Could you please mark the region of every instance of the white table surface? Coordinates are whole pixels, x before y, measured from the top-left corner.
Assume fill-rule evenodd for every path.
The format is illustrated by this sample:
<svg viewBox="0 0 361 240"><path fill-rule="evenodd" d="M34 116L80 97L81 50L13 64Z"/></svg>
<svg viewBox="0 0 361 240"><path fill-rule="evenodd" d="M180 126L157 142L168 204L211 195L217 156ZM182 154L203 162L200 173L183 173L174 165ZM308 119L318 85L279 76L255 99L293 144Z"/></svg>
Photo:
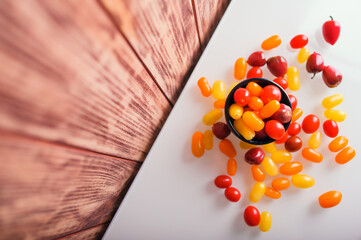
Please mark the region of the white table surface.
<svg viewBox="0 0 361 240"><path fill-rule="evenodd" d="M352 239L361 239L361 146L358 141L361 137L361 37L361 1L318 1L314 0L300 1L275 0L271 1L249 1L233 0L229 6L217 29L187 83L182 93L109 227L103 239L208 239ZM281 55L287 58L289 66L294 65L300 68L301 89L293 93L298 99L298 106L304 110L304 116L313 113L320 117L321 123L325 120L321 104L322 98L338 92L344 94L344 102L336 108L344 110L347 114L347 119L339 124L340 134L349 137L349 145L354 147L357 153L356 157L346 165L338 165L334 160L335 154L329 152L326 147L331 140L321 130L323 140L320 150L324 155L324 161L318 164L302 159L300 151L292 156L294 160L301 161L304 165L303 173L314 177L316 181L314 187L307 189L290 188L282 192L282 197L277 200L264 197L257 204L251 204L248 200L248 195L254 182L250 172L250 167L243 159L245 151L239 148L239 141L234 136L230 137L237 150L238 172L233 178L233 185L241 191L242 197L240 202L234 203L227 201L222 190L216 188L213 183L215 177L226 172L227 157L220 153L218 149L219 140L214 140L214 148L199 159L192 156L190 146L192 134L198 130L203 132L211 127L206 127L201 120L204 114L213 108L213 99L202 97L196 83L200 77L205 76L211 83L219 79L224 80L229 88L233 80L233 62L240 57L247 58L253 51L260 50L260 45L263 40L274 34L280 35L283 41L280 47L266 53L266 57ZM310 50L319 52L323 55L326 65L333 65L343 73L343 81L339 87L332 89L325 87L320 73L312 80L305 69L305 64L298 64L296 60L298 52L289 48L288 44L291 38L300 33L306 34L310 40L307 46ZM271 230L266 233L260 232L257 227L251 228L244 223L243 212L248 205L255 205L261 211L269 211L272 215L273 221ZM322 36L322 24L329 19L329 14L341 23L341 34L337 43L333 46L326 44ZM336 208L324 209L318 205L318 195L330 190L340 190L343 195L342 201ZM265 66L264 77L273 79ZM265 183L269 186L273 177L267 176ZM308 138L305 134L300 134L306 145Z"/></svg>

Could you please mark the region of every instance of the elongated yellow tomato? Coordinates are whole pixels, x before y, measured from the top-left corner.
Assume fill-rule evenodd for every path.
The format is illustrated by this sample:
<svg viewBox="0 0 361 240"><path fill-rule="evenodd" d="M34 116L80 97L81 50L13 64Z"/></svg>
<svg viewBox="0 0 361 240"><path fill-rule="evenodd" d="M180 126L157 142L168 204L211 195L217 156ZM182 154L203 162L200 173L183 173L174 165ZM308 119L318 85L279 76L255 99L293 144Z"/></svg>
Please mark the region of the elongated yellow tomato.
<svg viewBox="0 0 361 240"><path fill-rule="evenodd" d="M270 213L266 211L265 211L261 213L261 217L260 222L258 226L260 230L260 231L265 232L269 231L271 227L272 223L272 217Z"/></svg>
<svg viewBox="0 0 361 240"><path fill-rule="evenodd" d="M310 50L306 48L301 48L299 51L297 59L299 63L304 63L308 58L310 54Z"/></svg>
<svg viewBox="0 0 361 240"><path fill-rule="evenodd" d="M287 74L287 80L289 89L293 91L296 91L300 89L300 83L299 70L294 66L292 66L288 68L287 71L286 76Z"/></svg>
<svg viewBox="0 0 361 240"><path fill-rule="evenodd" d="M247 71L247 63L246 59L242 58L238 58L235 63L234 70L234 78L238 80L242 80L245 76Z"/></svg>
<svg viewBox="0 0 361 240"><path fill-rule="evenodd" d="M253 187L251 191L249 196L249 200L254 203L258 202L261 199L265 192L266 188L265 184L262 182L256 182Z"/></svg>
<svg viewBox="0 0 361 240"><path fill-rule="evenodd" d="M244 111L243 107L236 103L235 103L231 105L229 109L229 115L234 119L240 119L242 116Z"/></svg>
<svg viewBox="0 0 361 240"><path fill-rule="evenodd" d="M204 148L207 150L211 150L213 147L213 132L210 130L206 130L204 134L203 145L204 143Z"/></svg>
<svg viewBox="0 0 361 240"><path fill-rule="evenodd" d="M264 128L264 124L263 120L258 117L255 113L250 111L246 111L243 115L242 117L243 121L251 130L255 131L259 131L263 129Z"/></svg>
<svg viewBox="0 0 361 240"><path fill-rule="evenodd" d="M282 150L278 150L280 151L276 151L272 153L272 160L277 163L284 163L288 162L292 159L292 155L288 151Z"/></svg>
<svg viewBox="0 0 361 240"><path fill-rule="evenodd" d="M213 109L213 110L204 115L203 119L203 123L206 125L212 125L218 120L222 117L222 110L218 109Z"/></svg>
<svg viewBox="0 0 361 240"><path fill-rule="evenodd" d="M235 120L233 124L236 130L247 140L248 140L252 139L255 135L255 131L252 130L246 125L245 124L242 118L240 119Z"/></svg>
<svg viewBox="0 0 361 240"><path fill-rule="evenodd" d="M191 147L192 153L193 155L198 158L202 156L204 153L203 135L203 133L199 131L197 131L193 134Z"/></svg>
<svg viewBox="0 0 361 240"><path fill-rule="evenodd" d="M322 106L325 108L332 108L342 103L343 101L343 95L341 94L335 94L330 96L329 96L323 99L322 102Z"/></svg>
<svg viewBox="0 0 361 240"><path fill-rule="evenodd" d="M312 187L315 183L315 180L311 177L307 175L303 174L296 174L291 177L291 181L294 186L300 188L308 188Z"/></svg>
<svg viewBox="0 0 361 240"><path fill-rule="evenodd" d="M321 132L319 131L317 131L313 133L312 134L309 139L308 143L309 147L313 148L314 149L318 149L320 147L321 143Z"/></svg>
<svg viewBox="0 0 361 240"><path fill-rule="evenodd" d="M227 93L225 84L222 80L218 80L213 83L212 92L212 94L215 99L220 100L226 98L226 93Z"/></svg>
<svg viewBox="0 0 361 240"><path fill-rule="evenodd" d="M271 158L267 156L265 156L264 159L261 164L264 170L268 175L272 176L276 176L278 173L278 168L277 166Z"/></svg>
<svg viewBox="0 0 361 240"><path fill-rule="evenodd" d="M268 153L272 153L276 151L277 151L277 147L275 143L274 142L267 144L263 145L264 150L268 152Z"/></svg>
<svg viewBox="0 0 361 240"><path fill-rule="evenodd" d="M341 122L345 120L346 118L346 114L345 112L341 110L331 109L326 109L324 113L324 116L328 119L329 119L333 120L337 122Z"/></svg>

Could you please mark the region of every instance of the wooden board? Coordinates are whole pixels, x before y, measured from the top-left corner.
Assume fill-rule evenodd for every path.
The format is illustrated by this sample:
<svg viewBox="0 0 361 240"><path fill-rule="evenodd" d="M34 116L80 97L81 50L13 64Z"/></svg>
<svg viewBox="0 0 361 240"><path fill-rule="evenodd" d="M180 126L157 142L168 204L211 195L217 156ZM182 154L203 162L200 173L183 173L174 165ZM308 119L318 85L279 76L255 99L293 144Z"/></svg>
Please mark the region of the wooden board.
<svg viewBox="0 0 361 240"><path fill-rule="evenodd" d="M200 55L199 41L191 1L175 0L177 1L157 0L146 0L142 1L132 0L101 0L105 7L111 14L121 30L135 50L141 60L147 67L169 99L174 103L183 87L191 69Z"/></svg>
<svg viewBox="0 0 361 240"><path fill-rule="evenodd" d="M95 1L89 1L85 4L70 0L52 1L17 1L5 0L0 2L0 94L0 128L17 133L120 157L127 159L142 161L158 133L170 109L170 104L149 75L132 50L103 10Z"/></svg>
<svg viewBox="0 0 361 240"><path fill-rule="evenodd" d="M139 167L140 163L74 149L59 146L39 141L30 140L1 132L0 145L0 187L0 225L1 239L54 238L67 235L111 220L115 210L118 206L126 189Z"/></svg>
<svg viewBox="0 0 361 240"><path fill-rule="evenodd" d="M205 48L210 38L218 24L230 2L230 0L214 0L210 1L204 0L191 0L194 2L196 15L197 17L197 21L199 32L200 39L203 49Z"/></svg>
<svg viewBox="0 0 361 240"><path fill-rule="evenodd" d="M69 235L59 239L60 240L84 240L101 239L103 235L109 224L110 223L104 223L106 224L101 224L91 228Z"/></svg>

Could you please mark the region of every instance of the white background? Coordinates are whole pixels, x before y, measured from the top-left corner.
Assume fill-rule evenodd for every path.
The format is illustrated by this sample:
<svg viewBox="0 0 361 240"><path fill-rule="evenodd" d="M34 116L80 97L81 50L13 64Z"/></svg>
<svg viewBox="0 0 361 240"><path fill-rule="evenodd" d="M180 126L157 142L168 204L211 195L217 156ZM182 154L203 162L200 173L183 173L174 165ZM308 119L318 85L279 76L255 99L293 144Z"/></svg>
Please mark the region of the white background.
<svg viewBox="0 0 361 240"><path fill-rule="evenodd" d="M359 158L361 151L359 140L361 136L361 47L361 1L289 1L285 0L269 1L249 1L233 0L230 5L183 91L181 95L105 235L105 239L279 239L361 239L361 162ZM237 150L238 172L233 178L233 185L241 191L242 197L240 202L233 203L226 200L222 190L216 188L213 183L215 177L226 172L227 157L220 153L218 149L219 140L214 140L214 148L199 159L192 156L190 148L192 134L198 130L203 132L210 128L203 125L201 120L204 114L213 109L213 97L202 98L196 83L199 78L205 75L211 84L216 80L224 80L228 88L233 82L233 66L236 59L240 57L248 58L251 53L259 49L263 40L274 34L279 34L283 41L280 47L266 53L266 58L281 55L287 58L289 66L294 65L300 69L301 89L293 93L298 99L298 106L304 110L304 116L313 113L320 117L321 123L325 120L321 104L322 98L338 92L344 94L344 102L335 108L344 110L347 114L347 119L339 124L340 134L349 137L349 145L355 147L357 155L349 164L339 165L334 161L335 154L328 151L327 146L331 139L324 135L322 130L322 145L319 150L325 155L322 163L312 163L302 159L300 152L293 154L293 160L303 162L304 168L303 173L314 177L316 184L311 189L298 189L293 186L282 192L282 197L277 200L264 197L254 205L261 211L269 211L272 215L273 221L271 230L265 234L256 227L248 227L243 221L243 211L249 204L248 195L254 182L251 175L250 167L243 159L245 151L239 148L239 141L234 136L230 137ZM296 60L298 52L288 47L291 37L301 33L306 34L310 40L307 47L322 54L326 65L333 65L343 73L343 81L339 87L330 90L323 82L321 73L312 80L305 69L305 64L298 64ZM341 23L341 35L334 47L326 43L322 36L322 24L329 19L329 14ZM336 208L324 209L318 205L318 195L330 190L340 190L343 195L342 202ZM264 77L273 79L267 69L263 67ZM309 135L300 134L306 146ZM273 178L268 176L265 183L269 186Z"/></svg>

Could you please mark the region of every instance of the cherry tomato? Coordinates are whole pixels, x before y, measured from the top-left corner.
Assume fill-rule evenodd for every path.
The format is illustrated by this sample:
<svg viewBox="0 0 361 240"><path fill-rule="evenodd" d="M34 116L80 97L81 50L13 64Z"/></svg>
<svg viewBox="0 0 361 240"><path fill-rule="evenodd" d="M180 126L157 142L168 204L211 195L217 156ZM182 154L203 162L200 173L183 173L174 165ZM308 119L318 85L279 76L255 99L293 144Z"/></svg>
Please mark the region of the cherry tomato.
<svg viewBox="0 0 361 240"><path fill-rule="evenodd" d="M260 214L257 208L252 206L249 206L245 209L244 214L244 219L247 225L250 226L258 226L258 225L260 221Z"/></svg>
<svg viewBox="0 0 361 240"><path fill-rule="evenodd" d="M308 41L308 37L302 34L301 34L299 35L298 35L291 39L290 44L292 48L297 49L302 48L307 45Z"/></svg>
<svg viewBox="0 0 361 240"><path fill-rule="evenodd" d="M254 67L260 67L265 65L266 63L266 59L264 55L263 51L257 51L253 53L248 57L247 63L251 66Z"/></svg>
<svg viewBox="0 0 361 240"><path fill-rule="evenodd" d="M216 177L214 181L215 186L217 186L219 188L226 188L231 186L232 185L232 181L231 177L230 177L226 175L220 175Z"/></svg>
<svg viewBox="0 0 361 240"><path fill-rule="evenodd" d="M319 128L320 122L319 118L315 115L311 114L305 117L302 123L302 128L304 132L309 134L315 132Z"/></svg>
<svg viewBox="0 0 361 240"><path fill-rule="evenodd" d="M292 110L295 110L297 106L297 102L298 102L296 97L293 95L289 95L289 98L292 106Z"/></svg>
<svg viewBox="0 0 361 240"><path fill-rule="evenodd" d="M278 87L271 85L267 85L269 86L264 87L262 93L261 91L260 97L263 102L265 105L272 100L276 100L276 101L280 102L282 96L281 93L280 89Z"/></svg>
<svg viewBox="0 0 361 240"><path fill-rule="evenodd" d="M253 96L258 97L262 91L264 89L256 83L252 81L247 84L246 89L250 92L251 96Z"/></svg>
<svg viewBox="0 0 361 240"><path fill-rule="evenodd" d="M283 125L279 121L275 120L271 120L267 122L265 126L265 130L268 136L274 139L279 139L283 137L285 133L285 129Z"/></svg>
<svg viewBox="0 0 361 240"><path fill-rule="evenodd" d="M254 67L250 69L247 74L247 79L252 78L262 78L263 74L263 72L261 68L259 67Z"/></svg>
<svg viewBox="0 0 361 240"><path fill-rule="evenodd" d="M288 84L287 80L282 77L277 77L279 78L275 78L273 81L279 85L285 90L288 88Z"/></svg>
<svg viewBox="0 0 361 240"><path fill-rule="evenodd" d="M283 136L279 139L276 140L275 143L280 144L285 143L287 141L288 137L288 132L286 131Z"/></svg>
<svg viewBox="0 0 361 240"><path fill-rule="evenodd" d="M302 141L299 137L295 136L291 136L293 137L288 138L286 142L285 143L285 149L290 152L295 152L301 149L302 145Z"/></svg>
<svg viewBox="0 0 361 240"><path fill-rule="evenodd" d="M230 129L228 125L222 122L218 122L214 124L213 123L212 130L215 136L219 139L224 139L229 135L231 130Z"/></svg>
<svg viewBox="0 0 361 240"><path fill-rule="evenodd" d="M232 202L236 202L240 200L241 196L241 194L236 188L232 187L228 187L226 188L224 193L227 199Z"/></svg>
<svg viewBox="0 0 361 240"><path fill-rule="evenodd" d="M325 134L329 137L333 138L337 136L339 131L339 129L337 123L333 120L326 120L323 124L323 129Z"/></svg>
<svg viewBox="0 0 361 240"><path fill-rule="evenodd" d="M249 91L247 89L243 88L240 88L236 90L234 94L234 99L236 103L242 106L246 106L250 100L251 96Z"/></svg>
<svg viewBox="0 0 361 240"><path fill-rule="evenodd" d="M290 136L295 136L299 134L301 130L301 125L299 123L295 122L291 122L287 131Z"/></svg>
<svg viewBox="0 0 361 240"><path fill-rule="evenodd" d="M330 16L331 18L331 20L327 21L323 24L323 34L325 41L332 45L334 45L338 39L338 38L340 34L340 23L337 21L333 20L332 16Z"/></svg>

